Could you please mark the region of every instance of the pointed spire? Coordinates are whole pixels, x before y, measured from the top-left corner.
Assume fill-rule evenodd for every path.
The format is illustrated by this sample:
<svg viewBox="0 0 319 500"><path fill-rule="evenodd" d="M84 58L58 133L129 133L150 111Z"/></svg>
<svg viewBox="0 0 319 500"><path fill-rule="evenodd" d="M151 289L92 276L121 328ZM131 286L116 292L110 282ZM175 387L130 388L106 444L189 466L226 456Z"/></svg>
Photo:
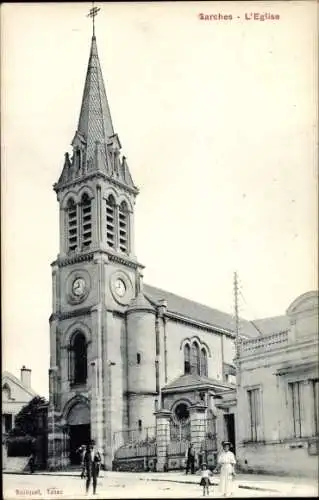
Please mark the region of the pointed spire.
<svg viewBox="0 0 319 500"><path fill-rule="evenodd" d="M91 173L98 172L103 173L118 183L126 185L135 195L139 191L134 184L125 158L121 156L121 144L118 136L114 130L99 59L95 34L94 19L100 9L93 5L89 15L93 22L93 33L80 113L77 130L72 142L73 150L73 157L65 162L59 181L55 185L55 190L59 190L64 183L72 181Z"/></svg>
<svg viewBox="0 0 319 500"><path fill-rule="evenodd" d="M108 103L100 64L97 50L96 37L92 35L92 41L85 83L80 114L79 119L77 132L83 137L86 143L86 157L89 162L94 156L95 146L95 142L98 141L102 144L107 144L109 138L114 135L114 131L109 107Z"/></svg>

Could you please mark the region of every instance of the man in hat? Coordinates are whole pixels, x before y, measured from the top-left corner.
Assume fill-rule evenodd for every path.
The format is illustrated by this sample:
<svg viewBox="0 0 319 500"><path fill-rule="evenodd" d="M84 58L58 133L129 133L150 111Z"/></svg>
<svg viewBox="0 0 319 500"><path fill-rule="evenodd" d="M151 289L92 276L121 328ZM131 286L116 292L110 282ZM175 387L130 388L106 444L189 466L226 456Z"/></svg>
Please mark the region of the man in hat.
<svg viewBox="0 0 319 500"><path fill-rule="evenodd" d="M84 461L86 473L86 492L87 494L90 486L91 479L92 477L93 489L93 494L96 494L97 479L99 472L101 462L101 458L100 454L95 445L95 441L91 440L89 445L87 445L86 451L84 457Z"/></svg>
<svg viewBox="0 0 319 500"><path fill-rule="evenodd" d="M195 451L194 447L192 443L190 443L190 445L186 453L186 475L188 474L189 470L190 468L193 475L195 472Z"/></svg>

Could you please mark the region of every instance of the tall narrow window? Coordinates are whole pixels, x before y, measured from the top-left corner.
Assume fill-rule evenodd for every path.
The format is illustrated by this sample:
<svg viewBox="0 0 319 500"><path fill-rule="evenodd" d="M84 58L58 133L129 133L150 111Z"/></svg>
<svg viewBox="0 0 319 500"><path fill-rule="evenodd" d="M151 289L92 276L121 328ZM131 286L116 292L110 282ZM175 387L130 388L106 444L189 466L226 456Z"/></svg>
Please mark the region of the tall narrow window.
<svg viewBox="0 0 319 500"><path fill-rule="evenodd" d="M114 248L115 244L115 201L114 197L111 195L107 198L106 203L106 227L107 245L112 248Z"/></svg>
<svg viewBox="0 0 319 500"><path fill-rule="evenodd" d="M81 206L82 218L82 247L89 247L92 242L92 210L91 201L88 195L84 194L82 198Z"/></svg>
<svg viewBox="0 0 319 500"><path fill-rule="evenodd" d="M258 441L259 437L258 434L258 430L260 419L260 392L259 388L255 388L257 389L247 390L248 398L249 409L250 431L250 441Z"/></svg>
<svg viewBox="0 0 319 500"><path fill-rule="evenodd" d="M137 364L140 364L141 360L141 354L139 353L137 353Z"/></svg>
<svg viewBox="0 0 319 500"><path fill-rule="evenodd" d="M119 208L119 249L123 252L128 252L128 210L127 206L125 202L122 202Z"/></svg>
<svg viewBox="0 0 319 500"><path fill-rule="evenodd" d="M68 250L71 251L75 251L77 247L78 233L77 209L77 207L73 199L70 199L68 203L67 211L68 225Z"/></svg>
<svg viewBox="0 0 319 500"><path fill-rule="evenodd" d="M191 373L194 374L200 374L200 351L197 342L194 342L192 345L191 360Z"/></svg>
<svg viewBox="0 0 319 500"><path fill-rule="evenodd" d="M207 357L207 353L205 348L202 348L201 351L201 357L200 361L201 369L201 375L206 376L207 378L208 374Z"/></svg>
<svg viewBox="0 0 319 500"><path fill-rule="evenodd" d="M302 429L301 406L301 382L299 381L297 382L289 383L289 387L291 407L292 412L293 430L293 437L302 437Z"/></svg>
<svg viewBox="0 0 319 500"><path fill-rule="evenodd" d="M71 384L85 384L87 379L87 348L86 339L82 332L76 332L71 340L69 351L69 377Z"/></svg>
<svg viewBox="0 0 319 500"><path fill-rule="evenodd" d="M190 347L187 343L184 347L184 374L189 374L190 372Z"/></svg>
<svg viewBox="0 0 319 500"><path fill-rule="evenodd" d="M311 381L312 385L313 394L314 414L314 434L318 436L319 430L319 380L317 379Z"/></svg>
<svg viewBox="0 0 319 500"><path fill-rule="evenodd" d="M3 415L4 419L4 429L3 429L5 433L7 433L11 430L13 425L13 421L12 414L5 414Z"/></svg>

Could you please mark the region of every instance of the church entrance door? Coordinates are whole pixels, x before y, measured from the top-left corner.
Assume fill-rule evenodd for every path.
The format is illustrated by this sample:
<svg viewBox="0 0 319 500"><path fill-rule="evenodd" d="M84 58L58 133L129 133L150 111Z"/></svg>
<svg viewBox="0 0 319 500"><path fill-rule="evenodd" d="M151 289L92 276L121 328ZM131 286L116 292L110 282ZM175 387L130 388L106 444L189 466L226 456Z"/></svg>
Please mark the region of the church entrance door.
<svg viewBox="0 0 319 500"><path fill-rule="evenodd" d="M84 444L88 443L90 439L90 424L83 424L81 425L74 425L70 426L70 461L71 465L80 465L81 461L81 455L77 452L78 448Z"/></svg>
<svg viewBox="0 0 319 500"><path fill-rule="evenodd" d="M69 430L69 456L71 465L79 465L81 462L81 456L77 451L80 446L88 444L90 437L91 432L90 419L90 410L88 405L84 402L77 402L71 409L68 414L67 418L67 422Z"/></svg>

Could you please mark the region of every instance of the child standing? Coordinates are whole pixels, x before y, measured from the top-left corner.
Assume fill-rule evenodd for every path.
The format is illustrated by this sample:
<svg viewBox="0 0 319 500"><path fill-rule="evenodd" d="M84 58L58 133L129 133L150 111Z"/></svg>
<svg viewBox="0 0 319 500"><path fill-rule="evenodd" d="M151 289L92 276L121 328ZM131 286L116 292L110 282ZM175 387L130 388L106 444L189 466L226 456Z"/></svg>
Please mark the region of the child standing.
<svg viewBox="0 0 319 500"><path fill-rule="evenodd" d="M211 471L207 468L206 462L202 464L201 476L200 485L203 486L203 496L205 496L206 492L208 496L209 494L209 485L211 484L209 476L211 475Z"/></svg>

